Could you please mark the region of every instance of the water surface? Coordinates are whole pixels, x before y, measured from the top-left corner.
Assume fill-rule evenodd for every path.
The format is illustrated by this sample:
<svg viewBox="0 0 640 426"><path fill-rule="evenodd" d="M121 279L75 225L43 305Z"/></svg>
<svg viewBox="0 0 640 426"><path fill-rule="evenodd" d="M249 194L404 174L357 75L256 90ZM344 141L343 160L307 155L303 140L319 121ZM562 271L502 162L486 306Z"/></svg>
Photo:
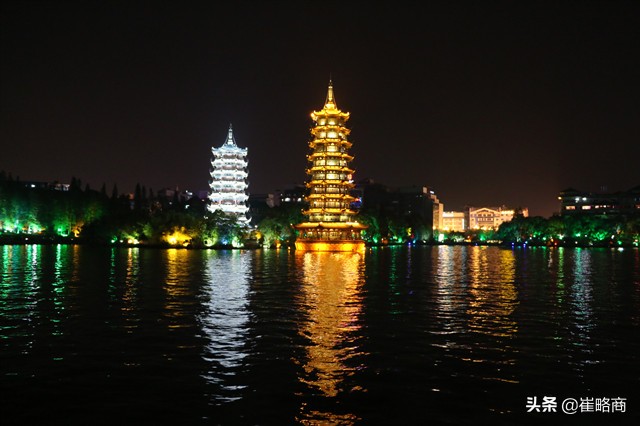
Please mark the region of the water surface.
<svg viewBox="0 0 640 426"><path fill-rule="evenodd" d="M545 421L611 422L615 425L638 420L640 373L640 256L637 250L542 248L524 249L454 246L372 249L363 254L341 253L305 253L282 250L230 251L23 245L0 247L0 385L3 418L11 424L25 423L108 424L176 423L183 424L538 424ZM527 414L527 396L581 397L627 397L627 413Z"/></svg>

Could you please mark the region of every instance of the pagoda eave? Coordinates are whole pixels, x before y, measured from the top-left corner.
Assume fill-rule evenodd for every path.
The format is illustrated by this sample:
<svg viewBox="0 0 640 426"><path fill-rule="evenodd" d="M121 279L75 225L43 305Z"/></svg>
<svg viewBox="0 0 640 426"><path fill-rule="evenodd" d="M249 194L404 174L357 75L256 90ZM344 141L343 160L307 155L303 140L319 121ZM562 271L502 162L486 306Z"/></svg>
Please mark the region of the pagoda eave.
<svg viewBox="0 0 640 426"><path fill-rule="evenodd" d="M347 167L341 166L314 166L306 170L307 174L311 174L313 172L340 172L349 174L354 173L354 169L351 169Z"/></svg>
<svg viewBox="0 0 640 426"><path fill-rule="evenodd" d="M368 226L357 222L306 222L294 225L295 229L303 230L314 229L343 229L363 230L368 228Z"/></svg>
<svg viewBox="0 0 640 426"><path fill-rule="evenodd" d="M353 200L356 198L355 197L345 194L341 194L337 193L335 194L331 193L328 193L324 194L311 194L306 197L311 200L314 199L321 199L325 198L336 199Z"/></svg>
<svg viewBox="0 0 640 426"><path fill-rule="evenodd" d="M315 214L325 214L323 213L332 214L337 214L342 215L346 214L349 215L354 215L357 213L349 209L335 208L311 208L302 212L304 215Z"/></svg>
<svg viewBox="0 0 640 426"><path fill-rule="evenodd" d="M324 107L326 108L320 111L313 111L311 114L311 118L315 121L320 117L338 116L347 119L349 118L350 114L349 112L342 112L341 110L333 108L328 108Z"/></svg>
<svg viewBox="0 0 640 426"><path fill-rule="evenodd" d="M337 185L348 188L352 188L356 185L355 184L347 182L342 181L338 179L334 180L326 179L328 180L314 180L306 183L306 187L312 187L318 185Z"/></svg>
<svg viewBox="0 0 640 426"><path fill-rule="evenodd" d="M313 140L309 142L309 147L313 148L317 145L338 144L342 145L348 148L351 148L353 144L349 141L345 139L337 138L319 138Z"/></svg>
<svg viewBox="0 0 640 426"><path fill-rule="evenodd" d="M319 153L315 152L307 156L307 158L317 158L332 157L336 157L343 158L349 161L353 160L355 158L353 156L345 153L335 152L327 152Z"/></svg>

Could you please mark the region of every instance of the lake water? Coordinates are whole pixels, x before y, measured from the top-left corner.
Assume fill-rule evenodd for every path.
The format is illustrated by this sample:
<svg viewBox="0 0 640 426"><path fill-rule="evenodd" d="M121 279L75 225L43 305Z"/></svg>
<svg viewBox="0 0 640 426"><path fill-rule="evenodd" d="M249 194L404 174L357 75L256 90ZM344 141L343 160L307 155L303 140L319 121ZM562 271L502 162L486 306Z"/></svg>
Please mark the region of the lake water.
<svg viewBox="0 0 640 426"><path fill-rule="evenodd" d="M637 249L569 249L448 246L368 249L367 253L305 253L282 250L232 251L23 245L0 247L0 422L4 424L395 424L532 424L565 422L631 424L640 420L640 255ZM557 412L528 412L532 396L540 403L544 396L557 398ZM583 403L583 410L573 415L562 413L561 403L569 397ZM588 397L618 411L609 413L591 412Z"/></svg>

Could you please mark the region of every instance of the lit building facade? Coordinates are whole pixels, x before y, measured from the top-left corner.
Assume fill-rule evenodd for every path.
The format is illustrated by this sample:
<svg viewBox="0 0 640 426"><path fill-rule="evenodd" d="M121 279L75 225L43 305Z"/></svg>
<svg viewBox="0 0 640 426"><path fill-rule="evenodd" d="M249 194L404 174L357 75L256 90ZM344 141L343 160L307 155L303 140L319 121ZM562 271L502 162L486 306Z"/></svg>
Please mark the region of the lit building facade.
<svg viewBox="0 0 640 426"><path fill-rule="evenodd" d="M467 230L467 222L465 212L449 211L443 211L442 216L442 223L439 229L445 231L459 232L463 232Z"/></svg>
<svg viewBox="0 0 640 426"><path fill-rule="evenodd" d="M347 138L350 132L346 125L350 113L339 110L335 101L332 83L330 81L324 109L310 113L315 124L310 131L314 139L308 144L311 152L307 157L309 164L307 171L308 179L306 185L309 191L305 198L309 209L302 211L309 221L293 226L300 232L295 245L297 250L326 251L359 251L364 249L364 242L361 238L361 231L367 227L354 220L356 212L349 207L355 199L350 193L353 186L353 170L348 165L354 158L347 152L352 145Z"/></svg>
<svg viewBox="0 0 640 426"><path fill-rule="evenodd" d="M220 148L212 148L213 157L211 161L211 168L207 210L211 212L220 211L237 217L238 222L246 225L250 221L248 199L248 148L241 148L236 144L231 124L225 142Z"/></svg>
<svg viewBox="0 0 640 426"><path fill-rule="evenodd" d="M433 230L437 230L442 229L443 225L444 204L440 202L434 191L430 189L429 193L432 201L433 206L432 211L433 209L433 227L432 225Z"/></svg>
<svg viewBox="0 0 640 426"><path fill-rule="evenodd" d="M573 189L567 189L559 193L558 199L561 204L561 215L587 214L594 215L627 215L640 213L640 185L626 191L609 193L605 192L597 193L580 191Z"/></svg>
<svg viewBox="0 0 640 426"><path fill-rule="evenodd" d="M483 230L498 229L502 223L511 221L516 214L516 210L503 207L467 207L467 222L470 230ZM525 209L518 210L524 217L528 217L528 208L523 208Z"/></svg>
<svg viewBox="0 0 640 426"><path fill-rule="evenodd" d="M298 204L303 205L305 202L305 195L307 191L305 185L296 185L292 186L281 191L279 198L279 204Z"/></svg>

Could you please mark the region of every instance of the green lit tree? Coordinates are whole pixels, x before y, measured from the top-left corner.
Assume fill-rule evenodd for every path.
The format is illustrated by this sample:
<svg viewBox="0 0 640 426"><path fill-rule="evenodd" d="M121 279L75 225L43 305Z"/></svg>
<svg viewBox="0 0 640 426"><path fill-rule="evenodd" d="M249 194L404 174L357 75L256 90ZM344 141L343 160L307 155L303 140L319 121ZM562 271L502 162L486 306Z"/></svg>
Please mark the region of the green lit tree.
<svg viewBox="0 0 640 426"><path fill-rule="evenodd" d="M258 229L262 235L264 245L270 246L279 244L292 245L295 241L296 237L296 233L291 224L300 223L304 221L304 216L302 215L300 206L296 204L284 204L272 208L266 211L263 218L257 225Z"/></svg>
<svg viewBox="0 0 640 426"><path fill-rule="evenodd" d="M357 215L357 220L368 227L362 232L362 237L366 243L371 244L377 244L381 242L382 238L380 226L379 221L377 216L373 214L369 211L362 211Z"/></svg>

